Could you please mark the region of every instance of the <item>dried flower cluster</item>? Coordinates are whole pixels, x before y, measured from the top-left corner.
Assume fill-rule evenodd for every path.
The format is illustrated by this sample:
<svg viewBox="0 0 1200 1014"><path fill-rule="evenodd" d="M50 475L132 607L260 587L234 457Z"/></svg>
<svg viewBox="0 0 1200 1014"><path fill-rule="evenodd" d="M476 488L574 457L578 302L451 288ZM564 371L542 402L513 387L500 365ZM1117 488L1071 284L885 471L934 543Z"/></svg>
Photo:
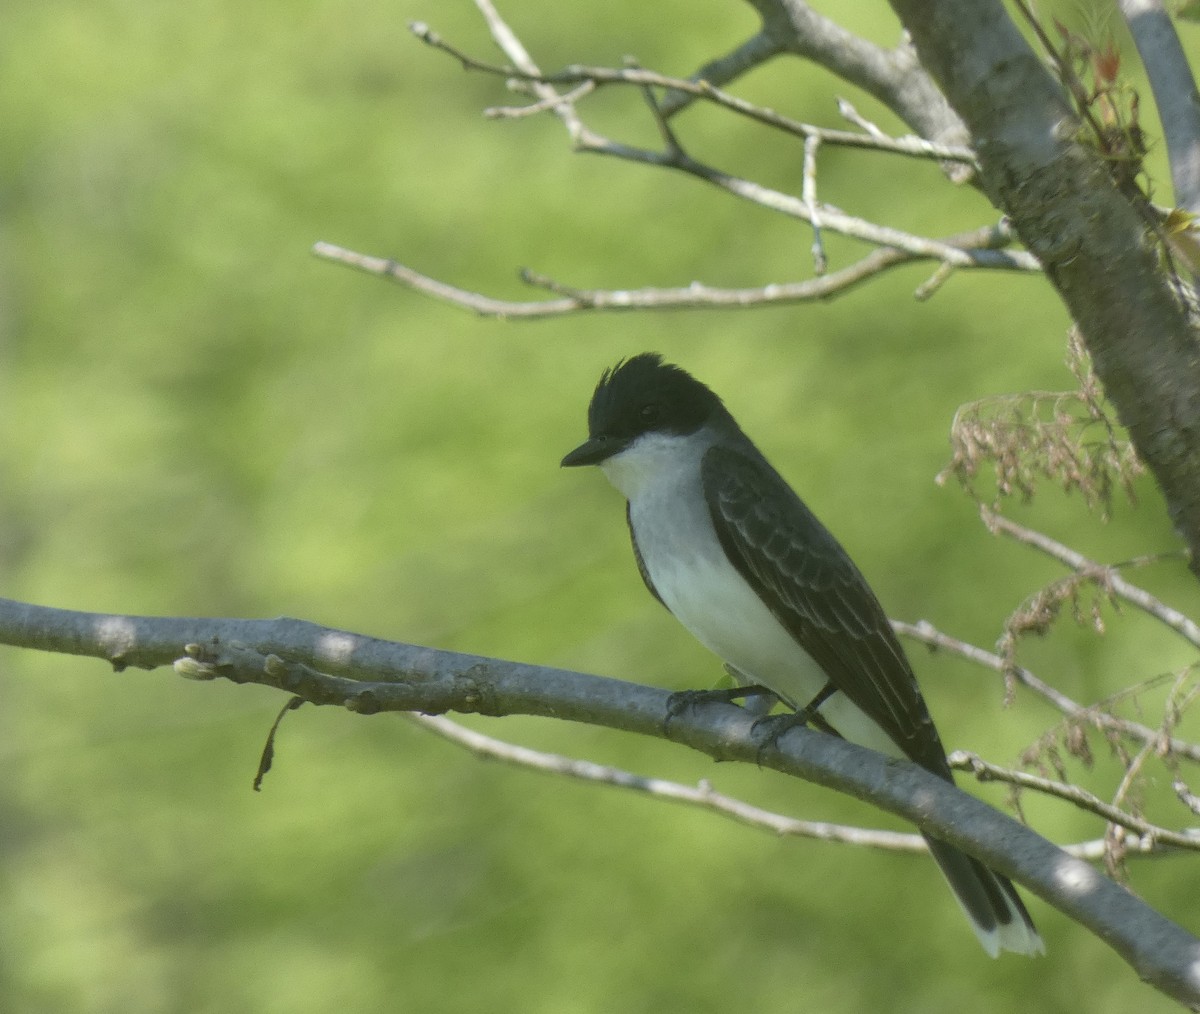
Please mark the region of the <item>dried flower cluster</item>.
<svg viewBox="0 0 1200 1014"><path fill-rule="evenodd" d="M1062 392L1029 392L991 396L960 406L951 426L952 459L937 477L939 484L954 476L976 502L985 502L975 483L981 471L990 468L995 478L995 490L989 505L996 511L1004 499L1017 493L1027 502L1033 495L1040 479L1054 482L1068 492L1078 490L1089 509L1098 508L1107 519L1116 485L1134 501L1133 481L1143 469L1130 441L1120 437L1105 405L1102 391L1078 336L1073 331L1068 345L1068 364L1079 383L1077 390Z"/></svg>

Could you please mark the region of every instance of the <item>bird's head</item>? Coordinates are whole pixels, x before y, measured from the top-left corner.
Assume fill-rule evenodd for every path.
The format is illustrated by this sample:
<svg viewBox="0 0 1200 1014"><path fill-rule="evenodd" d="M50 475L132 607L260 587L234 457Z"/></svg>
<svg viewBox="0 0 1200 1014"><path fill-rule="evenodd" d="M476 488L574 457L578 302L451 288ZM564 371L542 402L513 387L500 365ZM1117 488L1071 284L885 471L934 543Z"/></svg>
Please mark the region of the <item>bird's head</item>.
<svg viewBox="0 0 1200 1014"><path fill-rule="evenodd" d="M603 373L590 402L588 413L589 439L562 458L562 467L600 465L644 442L647 437L686 437L726 412L719 397L681 368L664 362L657 353L643 353L618 363Z"/></svg>

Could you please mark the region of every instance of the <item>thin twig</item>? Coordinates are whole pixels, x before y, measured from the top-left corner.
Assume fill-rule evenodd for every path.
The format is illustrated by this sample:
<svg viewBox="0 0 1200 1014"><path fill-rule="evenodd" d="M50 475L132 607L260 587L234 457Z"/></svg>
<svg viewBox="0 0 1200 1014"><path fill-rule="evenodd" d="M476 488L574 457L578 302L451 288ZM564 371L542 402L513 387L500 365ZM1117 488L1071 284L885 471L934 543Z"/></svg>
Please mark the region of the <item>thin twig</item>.
<svg viewBox="0 0 1200 1014"><path fill-rule="evenodd" d="M1091 107L1091 102L1084 84L1047 34L1027 0L1013 0L1016 6L1030 26L1055 67L1058 79L1063 86L1067 88L1076 104L1078 113L1089 125L1095 137L1100 138L1104 132L1102 126L1096 119Z"/></svg>
<svg viewBox="0 0 1200 1014"><path fill-rule="evenodd" d="M981 782L996 781L1039 792L1070 802L1079 808L1093 813L1110 823L1118 825L1161 843L1183 849L1200 851L1200 830L1193 832L1177 832L1158 827L1143 819L1120 809L1080 787L992 764L967 751L954 751L948 759L952 769L970 772Z"/></svg>
<svg viewBox="0 0 1200 1014"><path fill-rule="evenodd" d="M712 86L720 87L727 84L785 51L781 40L765 31L760 31L728 53L703 65L695 74L689 76L688 81L698 84L705 82ZM698 95L671 88L663 98L661 104L664 115L670 117L691 105Z"/></svg>
<svg viewBox="0 0 1200 1014"><path fill-rule="evenodd" d="M1116 568L1098 563L1046 535L1011 520L981 505L981 514L986 525L994 532L998 532L1041 551L1076 571L1103 580L1106 590L1157 619L1196 647L1200 647L1200 626L1179 611L1167 605L1148 592L1124 579Z"/></svg>
<svg viewBox="0 0 1200 1014"><path fill-rule="evenodd" d="M474 0L496 44L515 65L515 74L526 77L534 93L541 102L549 106L563 123L572 141L576 140L583 127L572 101L562 96L548 83L539 82L540 70L517 36L503 19L490 0ZM469 59L462 55L464 68L470 66ZM416 24L411 29L420 37Z"/></svg>
<svg viewBox="0 0 1200 1014"><path fill-rule="evenodd" d="M662 779L642 776L614 767L536 750L497 739L467 728L445 717L410 714L409 718L417 724L479 756L568 778L617 787L713 811L741 823L783 836L794 836L904 852L927 851L921 835L795 819L771 812L718 792L706 780L694 787Z"/></svg>
<svg viewBox="0 0 1200 1014"><path fill-rule="evenodd" d="M552 110L561 105L572 106L578 101L596 89L595 82L588 81L581 84L573 90L560 94L556 92L529 104L513 106L504 106L488 107L483 110L484 117L490 119L515 119L528 117Z"/></svg>
<svg viewBox="0 0 1200 1014"><path fill-rule="evenodd" d="M953 265L943 262L934 271L928 279L914 290L914 298L918 301L925 301L932 297L952 275L956 269Z"/></svg>
<svg viewBox="0 0 1200 1014"><path fill-rule="evenodd" d="M663 142L666 151L670 157L683 157L685 151L674 130L661 110L652 85L644 85L641 89L642 94L651 113ZM631 70L640 69L630 67Z"/></svg>
<svg viewBox="0 0 1200 1014"><path fill-rule="evenodd" d="M853 104L841 97L837 97L836 102L839 113L849 122L858 127L867 135L876 140L884 139L888 136L874 123L861 115Z"/></svg>
<svg viewBox="0 0 1200 1014"><path fill-rule="evenodd" d="M356 252L321 240L312 246L312 254L376 276L387 277L416 291L486 316L505 318L553 317L585 310L659 310L700 307L734 307L743 308L806 302L828 298L900 265L927 258L905 251L885 248L875 250L846 268L809 280L743 288L715 287L696 282L684 287L619 290L598 290L564 286L531 271L521 273L524 281L564 296L558 299L523 301L498 299L442 282L393 260ZM967 251L993 250L1007 242L1007 233L1002 228L988 227L944 239L940 241Z"/></svg>
<svg viewBox="0 0 1200 1014"><path fill-rule="evenodd" d="M1085 721L1099 728L1113 730L1143 743L1158 742L1162 732L1130 720L1119 718L1095 707L1084 706L1041 679L1027 668L1012 664L999 655L941 632L926 620L914 624L893 620L891 625L900 634L920 641L935 650L945 650L976 663L1003 675L1008 675L1046 700L1062 713L1072 718ZM1200 761L1200 745L1173 737L1168 739L1167 744L1172 754L1193 761Z"/></svg>
<svg viewBox="0 0 1200 1014"><path fill-rule="evenodd" d="M1124 774L1113 795L1111 805L1117 808L1121 807L1138 781L1142 770L1147 760L1161 749L1161 741L1166 739L1165 729L1158 743L1145 743L1127 765ZM1118 877L1122 876L1125 853L1125 841L1130 829L1122 824L1110 822L1105 829L1104 840L1106 847L1104 858L1105 867L1111 876Z"/></svg>
<svg viewBox="0 0 1200 1014"><path fill-rule="evenodd" d="M694 89L707 95L715 91L709 86L655 74L636 67L625 68L573 67L553 75L543 74L487 0L477 0L496 41L516 66L508 67L479 62L448 43L423 23L414 23L409 27L420 40L456 58L464 67L510 78L516 76L530 83L542 107L548 105L565 122L575 150L682 171L743 199L779 213L811 222L810 210L802 199L711 167L684 153L669 130L665 152L656 152L611 140L585 127L572 106L552 86L593 81L599 84L620 82L644 89L651 87ZM820 214L828 229L879 246L893 247L960 266L985 266L1025 271L1040 271L1040 263L1026 251L984 251L971 254L937 241L850 216L833 207L823 207ZM851 143L865 147L945 160L950 156L963 157L968 152L915 139L894 142L842 132L818 131L824 143ZM815 129L720 92L715 102L747 116L808 139ZM660 130L667 120L659 114Z"/></svg>
<svg viewBox="0 0 1200 1014"><path fill-rule="evenodd" d="M474 731L446 717L410 713L405 716L418 725L477 756L567 778L624 789L714 812L743 824L782 836L798 837L896 852L920 853L928 850L922 835L790 818L716 791L706 779L695 786L634 774L622 769L521 746ZM1149 836L1130 835L1125 844L1130 854L1146 856L1177 854L1178 850ZM1104 857L1105 840L1096 839L1063 845L1062 849L1075 857L1095 861Z"/></svg>
<svg viewBox="0 0 1200 1014"><path fill-rule="evenodd" d="M870 133L860 133L824 128L798 121L723 91L706 79L694 80L663 75L640 67L617 68L583 65L572 65L554 73L541 73L522 47L523 59L515 59L507 47L512 44L507 39L501 46L517 66L498 65L476 59L448 42L423 22L412 22L408 27L419 40L453 57L466 69L546 87L590 85L592 89L605 85L620 85L661 88L710 102L737 114L803 139L814 136L831 145L863 148L919 158L976 165L975 152L968 147L942 144L914 136L890 137L873 125ZM567 96L552 92L559 102L565 102Z"/></svg>
<svg viewBox="0 0 1200 1014"><path fill-rule="evenodd" d="M1200 817L1200 797L1192 792L1186 782L1177 777L1172 784L1172 789L1183 804L1193 813Z"/></svg>
<svg viewBox="0 0 1200 1014"><path fill-rule="evenodd" d="M808 207L813 234L812 251L814 263L814 275L821 276L827 271L827 261L821 236L821 221L816 194L817 153L821 142L819 137L811 136L805 139L804 148L802 198Z"/></svg>

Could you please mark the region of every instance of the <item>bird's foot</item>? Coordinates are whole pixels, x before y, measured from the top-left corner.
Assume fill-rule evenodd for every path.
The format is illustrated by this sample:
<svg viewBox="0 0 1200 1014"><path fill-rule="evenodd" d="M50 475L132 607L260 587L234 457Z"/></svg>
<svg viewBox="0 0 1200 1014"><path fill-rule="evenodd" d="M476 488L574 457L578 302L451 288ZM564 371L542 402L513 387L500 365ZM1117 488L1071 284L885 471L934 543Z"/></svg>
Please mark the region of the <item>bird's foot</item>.
<svg viewBox="0 0 1200 1014"><path fill-rule="evenodd" d="M777 748L779 739L794 728L808 726L811 717L806 709L777 715L768 715L761 717L754 722L751 728L752 735L761 740L758 750L758 761L760 765L764 753L770 749Z"/></svg>
<svg viewBox="0 0 1200 1014"><path fill-rule="evenodd" d="M713 703L733 703L745 698L752 699L744 707L749 711L760 715L757 721L761 721L766 714L778 699L774 693L764 686L754 684L743 686L705 690L687 690L675 692L668 697L666 718L664 722L664 732L672 720L702 704Z"/></svg>
<svg viewBox="0 0 1200 1014"><path fill-rule="evenodd" d="M817 709L833 692L823 692L807 706L790 713L760 717L752 726L752 734L762 737L757 750L757 762L761 768L765 754L770 750L778 749L778 740L793 728L808 727L836 736L841 736Z"/></svg>

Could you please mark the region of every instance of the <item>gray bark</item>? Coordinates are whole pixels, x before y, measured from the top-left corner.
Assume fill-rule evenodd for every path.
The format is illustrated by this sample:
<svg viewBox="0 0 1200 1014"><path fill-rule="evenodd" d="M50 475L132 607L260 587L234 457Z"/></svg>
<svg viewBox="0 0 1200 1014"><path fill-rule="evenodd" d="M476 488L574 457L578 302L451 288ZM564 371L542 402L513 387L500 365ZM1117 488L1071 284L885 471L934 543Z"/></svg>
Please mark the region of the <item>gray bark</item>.
<svg viewBox="0 0 1200 1014"><path fill-rule="evenodd" d="M1200 345L1163 266L1146 218L1117 187L1098 152L1080 141L1080 126L1062 90L1017 30L999 0L892 0L892 5L911 34L922 62L968 127L981 164L980 181L994 204L1008 214L1023 242L1036 254L1079 327L1107 394L1163 492L1175 527L1191 552L1193 572L1200 568Z"/></svg>

